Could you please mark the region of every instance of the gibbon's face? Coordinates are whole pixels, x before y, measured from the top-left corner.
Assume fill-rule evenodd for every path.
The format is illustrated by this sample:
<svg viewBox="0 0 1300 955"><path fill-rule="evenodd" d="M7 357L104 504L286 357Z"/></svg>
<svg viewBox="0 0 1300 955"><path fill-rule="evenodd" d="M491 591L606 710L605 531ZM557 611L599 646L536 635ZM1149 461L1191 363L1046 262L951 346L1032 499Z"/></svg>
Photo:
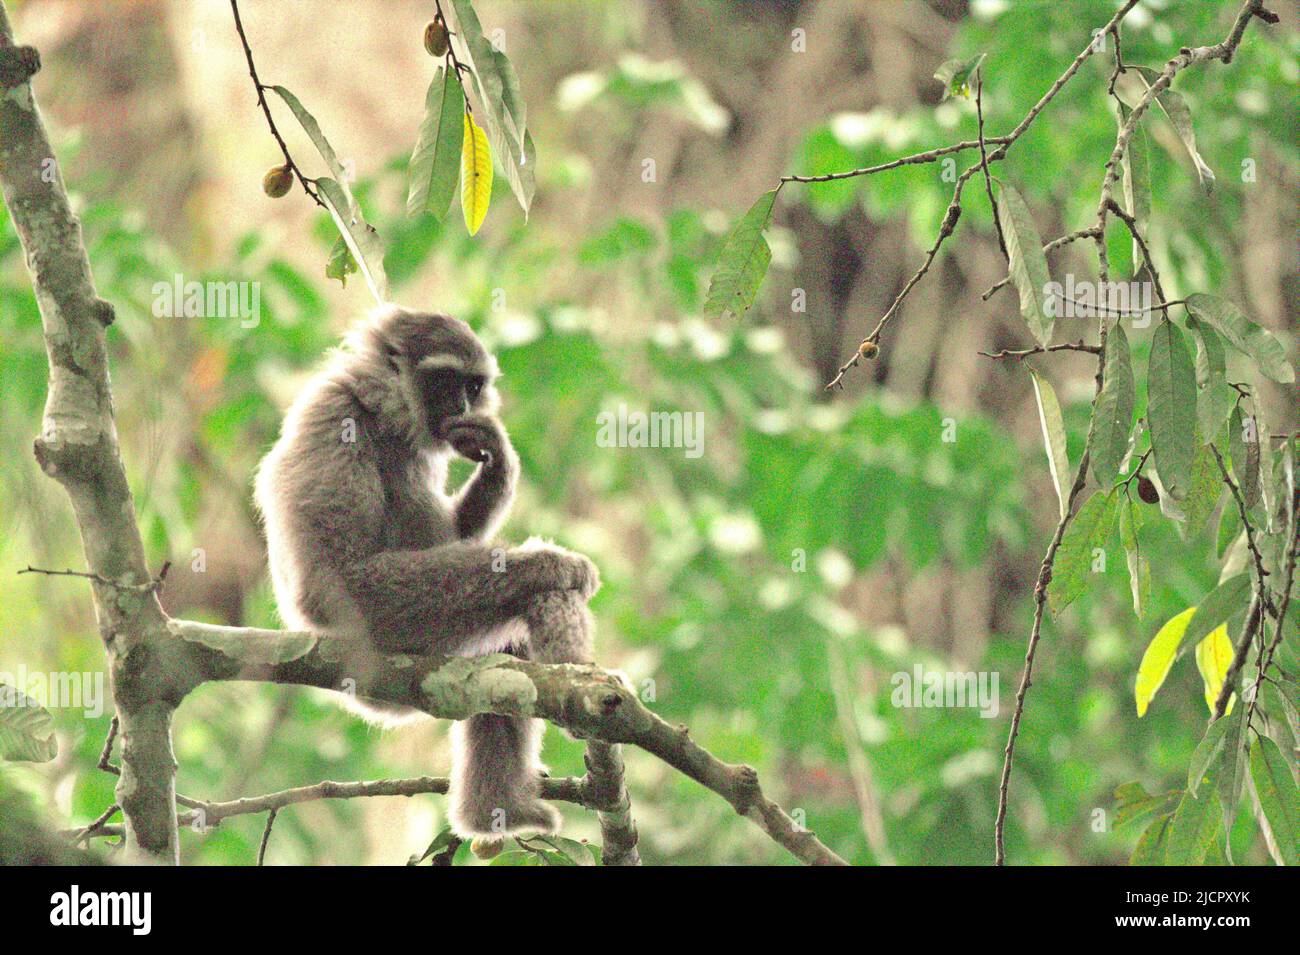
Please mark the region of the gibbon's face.
<svg viewBox="0 0 1300 955"><path fill-rule="evenodd" d="M466 323L444 316L407 314L403 316L402 350L410 380L412 396L431 439L442 440L448 420L470 412L491 412L496 410L497 398L493 383L498 373L495 362Z"/></svg>

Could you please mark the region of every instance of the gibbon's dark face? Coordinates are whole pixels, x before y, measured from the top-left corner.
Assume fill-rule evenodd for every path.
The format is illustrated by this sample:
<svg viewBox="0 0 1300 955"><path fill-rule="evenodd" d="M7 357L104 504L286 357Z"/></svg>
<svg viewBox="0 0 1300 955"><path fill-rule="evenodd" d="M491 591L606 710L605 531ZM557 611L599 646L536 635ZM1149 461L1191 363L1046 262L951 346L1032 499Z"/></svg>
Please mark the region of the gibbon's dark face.
<svg viewBox="0 0 1300 955"><path fill-rule="evenodd" d="M401 343L399 349L409 370L414 401L418 404L431 438L442 439L447 420L472 412L491 412L496 410L497 399L493 383L498 373L495 361L466 323L445 316L404 312L391 317L393 337Z"/></svg>

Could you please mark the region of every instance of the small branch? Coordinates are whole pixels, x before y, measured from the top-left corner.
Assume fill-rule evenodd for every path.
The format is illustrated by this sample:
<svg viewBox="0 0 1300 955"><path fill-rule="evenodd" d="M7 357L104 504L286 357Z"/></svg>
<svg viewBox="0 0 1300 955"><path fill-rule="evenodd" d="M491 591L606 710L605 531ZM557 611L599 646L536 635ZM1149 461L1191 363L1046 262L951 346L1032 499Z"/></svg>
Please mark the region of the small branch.
<svg viewBox="0 0 1300 955"><path fill-rule="evenodd" d="M965 141L900 158L883 164L841 172L813 176L793 175L782 176L778 183L820 183L836 181L875 174L908 165L921 164L933 162L947 155L967 150L982 148L979 140ZM993 144L1004 145L1010 142L1009 137L989 137L983 142Z"/></svg>
<svg viewBox="0 0 1300 955"><path fill-rule="evenodd" d="M1217 447L1211 442L1209 446L1214 456L1224 482L1229 489L1238 509L1239 516L1243 524L1246 535L1248 549L1252 556L1256 579L1256 589L1261 605L1272 614L1276 609L1273 605L1267 586L1266 579L1269 573L1265 567L1263 556L1257 544L1254 527L1252 523L1243 497L1236 483L1232 478Z"/></svg>
<svg viewBox="0 0 1300 955"><path fill-rule="evenodd" d="M33 573L52 576L64 576L88 579L98 584L125 592L140 594L150 594L160 592L171 565L170 561L166 561L157 576L142 584L125 583L109 579L99 574L66 569L62 571L29 566L16 572L19 575Z"/></svg>
<svg viewBox="0 0 1300 955"><path fill-rule="evenodd" d="M110 761L112 752L120 727L119 719L115 714L111 720L109 730L102 748L96 768L113 775L120 775L120 769L116 766L112 765Z"/></svg>
<svg viewBox="0 0 1300 955"><path fill-rule="evenodd" d="M278 814L279 809L272 809L267 816L258 851L256 865L260 867L264 866L265 857L274 823Z"/></svg>
<svg viewBox="0 0 1300 955"><path fill-rule="evenodd" d="M1057 249L1080 239L1093 237L1095 233L1095 226L1069 233L1049 242L1043 246L1043 253L1047 254ZM981 297L985 302L1002 288L1012 282L1009 273L984 292Z"/></svg>
<svg viewBox="0 0 1300 955"><path fill-rule="evenodd" d="M988 166L988 158L984 133L984 118L982 108L982 76L978 76L976 87L976 105L978 124L979 147L981 158L981 166L986 187L986 192L989 199L999 246L1004 258L1009 262L1009 258L996 201L993 193L991 176Z"/></svg>
<svg viewBox="0 0 1300 955"><path fill-rule="evenodd" d="M285 160L285 164L297 178L305 192L322 208L327 208L312 180L306 177L293 158L284 139L274 121L265 93L271 87L261 82L257 73L251 48L246 36L238 8L238 0L231 0L231 5L234 23L242 45L252 81L256 91L258 104L263 113L271 133L279 146Z"/></svg>
<svg viewBox="0 0 1300 955"><path fill-rule="evenodd" d="M1122 49L1119 24L1117 22L1109 31L1115 42L1115 65L1108 84L1108 95L1115 96L1115 85L1120 75L1126 72L1122 56Z"/></svg>
<svg viewBox="0 0 1300 955"><path fill-rule="evenodd" d="M113 803L103 813L88 825L80 829L68 830L62 830L60 834L70 839L74 845L82 844L99 835L108 835L104 831L105 825L120 809L119 804Z"/></svg>
<svg viewBox="0 0 1300 955"><path fill-rule="evenodd" d="M641 864L637 846L638 833L624 779L624 769L621 747L598 740L589 740L584 760L587 770L582 792L584 804L595 806L602 835L602 864L609 866L637 866Z"/></svg>
<svg viewBox="0 0 1300 955"><path fill-rule="evenodd" d="M1300 557L1300 517L1292 507L1290 537L1291 542L1288 555L1281 601L1274 626L1274 634L1262 656L1250 698L1246 721L1248 726L1256 708L1261 684L1268 669L1272 665L1275 653L1283 638L1285 621L1287 617L1295 582L1294 576L1297 562Z"/></svg>
<svg viewBox="0 0 1300 955"><path fill-rule="evenodd" d="M994 359L1014 358L1020 360L1032 355L1062 351L1071 351L1097 355L1101 353L1100 347L1085 344L1081 339L1078 343L1067 343L1044 347L1040 346L1019 350L1003 350L996 353L978 352L982 356Z"/></svg>

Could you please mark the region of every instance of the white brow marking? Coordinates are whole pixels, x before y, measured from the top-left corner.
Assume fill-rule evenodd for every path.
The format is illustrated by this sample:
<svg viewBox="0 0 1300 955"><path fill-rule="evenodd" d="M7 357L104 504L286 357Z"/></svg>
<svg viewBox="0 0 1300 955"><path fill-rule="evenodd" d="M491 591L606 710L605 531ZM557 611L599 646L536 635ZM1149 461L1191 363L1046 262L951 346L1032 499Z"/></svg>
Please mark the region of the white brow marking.
<svg viewBox="0 0 1300 955"><path fill-rule="evenodd" d="M436 354L427 356L418 362L418 368L423 370L442 369L451 369L461 371L465 371L465 363L458 356L446 354Z"/></svg>

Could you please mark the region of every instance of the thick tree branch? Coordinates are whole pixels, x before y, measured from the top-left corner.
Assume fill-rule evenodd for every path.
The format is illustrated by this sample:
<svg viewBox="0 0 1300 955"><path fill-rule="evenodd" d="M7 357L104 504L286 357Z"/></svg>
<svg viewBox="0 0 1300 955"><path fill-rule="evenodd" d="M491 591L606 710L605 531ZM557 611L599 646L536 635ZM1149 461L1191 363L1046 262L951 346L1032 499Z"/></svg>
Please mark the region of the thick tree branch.
<svg viewBox="0 0 1300 955"><path fill-rule="evenodd" d="M43 424L33 450L44 472L62 484L69 495L81 534L88 571L93 576L98 625L107 651L114 696L118 705L124 745L117 795L126 819L128 858L173 863L177 861L173 759L170 740L170 682L158 669L164 658L152 645L161 633L163 613L151 589L133 593L121 588L147 588L151 581L126 476L121 463L113 415L105 346L105 327L112 322L113 308L97 297L77 218L73 214L29 81L31 74L0 98L0 190L23 246L43 324L50 378ZM0 64L19 56L6 11L0 3ZM11 68L0 65L6 84L17 76ZM33 66L31 55L22 57L27 66Z"/></svg>
<svg viewBox="0 0 1300 955"><path fill-rule="evenodd" d="M810 864L843 864L843 860L798 824L764 794L752 767L724 763L692 741L685 727L672 727L645 707L620 675L591 666L541 664L501 654L478 658L378 654L364 641L299 632L224 627L189 621L169 620L167 626L186 648L185 658L177 667L188 675L188 690L212 680L252 680L344 690L381 701L412 707L441 718L460 719L482 712L543 718L582 738L637 745L728 800L739 814L748 818L799 859ZM598 755L592 779L604 773ZM618 815L619 798L604 804Z"/></svg>

